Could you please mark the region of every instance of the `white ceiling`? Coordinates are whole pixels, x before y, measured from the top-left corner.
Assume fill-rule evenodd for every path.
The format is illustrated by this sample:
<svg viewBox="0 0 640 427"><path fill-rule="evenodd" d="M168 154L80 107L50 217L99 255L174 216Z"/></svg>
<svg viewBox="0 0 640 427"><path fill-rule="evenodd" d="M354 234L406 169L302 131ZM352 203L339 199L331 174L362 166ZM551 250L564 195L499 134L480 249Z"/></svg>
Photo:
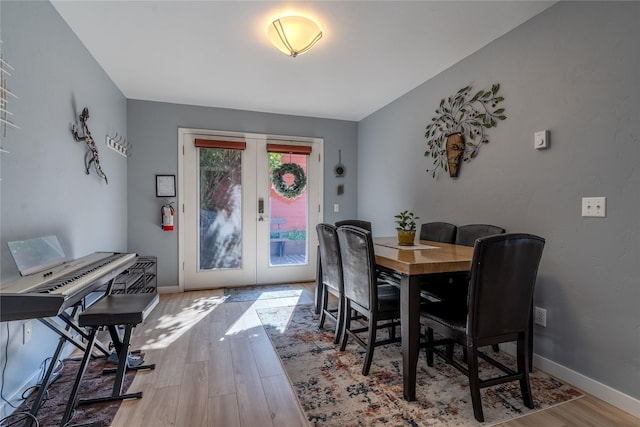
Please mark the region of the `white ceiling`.
<svg viewBox="0 0 640 427"><path fill-rule="evenodd" d="M51 3L127 98L185 104L359 121L552 5L552 1L320 1L302 2L246 1L55 1ZM324 31L323 37L312 50L296 58L289 58L272 46L266 37L266 27L278 16L294 11L315 18Z"/></svg>

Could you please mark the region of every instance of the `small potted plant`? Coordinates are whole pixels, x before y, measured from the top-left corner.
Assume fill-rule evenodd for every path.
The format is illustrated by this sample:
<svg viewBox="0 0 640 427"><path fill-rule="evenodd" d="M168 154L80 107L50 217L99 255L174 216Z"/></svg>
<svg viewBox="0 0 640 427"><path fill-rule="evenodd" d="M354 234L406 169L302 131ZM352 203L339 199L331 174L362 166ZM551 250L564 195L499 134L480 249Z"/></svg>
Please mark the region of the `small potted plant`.
<svg viewBox="0 0 640 427"><path fill-rule="evenodd" d="M398 236L398 244L402 246L409 246L414 244L416 231L416 221L420 217L415 216L413 212L409 212L407 209L394 216L396 220L397 227L396 228Z"/></svg>

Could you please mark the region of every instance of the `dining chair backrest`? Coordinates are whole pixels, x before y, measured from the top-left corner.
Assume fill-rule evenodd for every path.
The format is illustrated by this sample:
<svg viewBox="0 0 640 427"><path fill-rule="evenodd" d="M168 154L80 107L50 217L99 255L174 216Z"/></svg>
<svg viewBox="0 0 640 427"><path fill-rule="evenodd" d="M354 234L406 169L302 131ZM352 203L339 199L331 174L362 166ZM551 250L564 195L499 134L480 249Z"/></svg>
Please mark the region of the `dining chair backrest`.
<svg viewBox="0 0 640 427"><path fill-rule="evenodd" d="M455 245L473 246L478 238L492 235L505 233L505 229L497 226L485 224L467 224L469 225L458 226L456 232Z"/></svg>
<svg viewBox="0 0 640 427"><path fill-rule="evenodd" d="M529 323L538 268L546 239L534 235L521 233L510 233L489 236L477 239L475 247L471 267L468 298L467 335L479 339L490 337L504 336L527 330Z"/></svg>
<svg viewBox="0 0 640 427"><path fill-rule="evenodd" d="M334 289L342 295L343 289L343 273L341 257L337 234L335 226L325 223L321 223L316 226L319 244L320 259L322 270L322 281L324 285Z"/></svg>
<svg viewBox="0 0 640 427"><path fill-rule="evenodd" d="M375 268L375 259L371 232L358 227L348 225L339 227L337 230L343 268L344 295L354 303L369 311L371 307L375 307L375 301L377 301L377 284Z"/></svg>
<svg viewBox="0 0 640 427"><path fill-rule="evenodd" d="M456 232L456 226L452 224L444 222L429 222L421 225L419 237L420 240L425 240L446 243L454 243Z"/></svg>
<svg viewBox="0 0 640 427"><path fill-rule="evenodd" d="M345 220L337 221L335 224L336 227L344 226L345 225L349 225L359 227L368 231L372 231L372 226L371 222L363 220L353 219L348 219L350 220Z"/></svg>

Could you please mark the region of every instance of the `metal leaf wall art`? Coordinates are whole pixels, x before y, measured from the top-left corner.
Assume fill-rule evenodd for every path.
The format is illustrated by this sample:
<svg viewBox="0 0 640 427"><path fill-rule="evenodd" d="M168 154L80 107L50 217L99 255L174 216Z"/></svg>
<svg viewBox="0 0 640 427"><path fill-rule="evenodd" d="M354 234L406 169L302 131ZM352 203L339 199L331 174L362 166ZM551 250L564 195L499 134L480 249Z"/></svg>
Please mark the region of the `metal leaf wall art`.
<svg viewBox="0 0 640 427"><path fill-rule="evenodd" d="M441 100L439 106L435 111L436 115L426 127L427 148L424 155L433 159L433 167L427 170L435 178L441 170L448 171L451 177L457 177L461 160L467 163L477 156L481 146L489 142L486 130L497 126L498 121L506 120L505 109L498 105L505 99L497 94L501 86L496 83L488 90L481 90L472 95L472 86L468 85L462 88L454 95Z"/></svg>

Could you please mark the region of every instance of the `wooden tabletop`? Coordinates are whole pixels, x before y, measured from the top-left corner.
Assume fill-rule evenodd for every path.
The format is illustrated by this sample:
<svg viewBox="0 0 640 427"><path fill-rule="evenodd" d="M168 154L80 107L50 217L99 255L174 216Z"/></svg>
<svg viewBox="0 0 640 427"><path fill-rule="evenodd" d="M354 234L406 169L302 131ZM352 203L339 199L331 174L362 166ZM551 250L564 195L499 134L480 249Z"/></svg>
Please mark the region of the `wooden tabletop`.
<svg viewBox="0 0 640 427"><path fill-rule="evenodd" d="M405 274L412 275L439 273L461 271L469 271L473 253L473 247L464 246L428 241L421 241L413 246L402 247L398 246L396 237L382 237L373 239L376 262L379 265Z"/></svg>

